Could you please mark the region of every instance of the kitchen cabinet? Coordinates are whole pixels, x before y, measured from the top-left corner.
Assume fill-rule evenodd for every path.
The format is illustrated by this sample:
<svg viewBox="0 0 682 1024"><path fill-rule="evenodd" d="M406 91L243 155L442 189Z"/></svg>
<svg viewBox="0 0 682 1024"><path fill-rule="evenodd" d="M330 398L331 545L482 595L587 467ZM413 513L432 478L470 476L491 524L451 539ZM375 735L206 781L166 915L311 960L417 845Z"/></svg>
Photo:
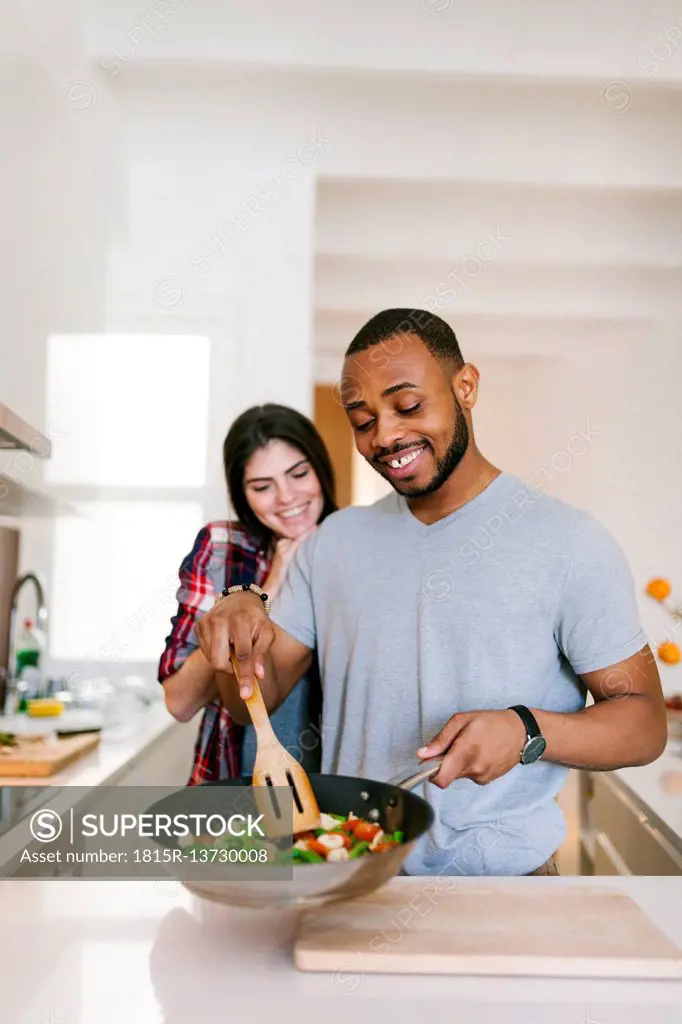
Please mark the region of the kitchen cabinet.
<svg viewBox="0 0 682 1024"><path fill-rule="evenodd" d="M12 466L4 462L0 465L0 518L68 516L74 516L78 514L74 506L63 500L37 490L27 485L26 478L34 464L34 456L43 459L50 459L52 452L52 443L44 434L29 424L0 401L0 451L18 451Z"/></svg>
<svg viewBox="0 0 682 1024"><path fill-rule="evenodd" d="M632 874L606 834L602 832L597 832L594 838L593 857L593 875L628 875Z"/></svg>
<svg viewBox="0 0 682 1024"><path fill-rule="evenodd" d="M0 472L0 517L5 517L13 519L23 517L49 518L54 516L67 517L77 517L79 513L73 504L63 499L54 497L47 493L33 489L21 482L9 473Z"/></svg>
<svg viewBox="0 0 682 1024"><path fill-rule="evenodd" d="M5 679L1 678L4 666L8 664L10 652L9 647L10 619L14 586L19 574L20 531L0 525L0 695L4 692Z"/></svg>
<svg viewBox="0 0 682 1024"><path fill-rule="evenodd" d="M120 803L111 798L115 787L133 787L140 790L159 786L157 797L152 791L138 793L142 804L140 814L153 801L170 789L181 788L186 785L191 771L194 748L200 719L198 715L195 721L185 724L174 722L157 737L131 756L124 765L99 786L78 786L77 778L72 781L78 792L78 811L97 814L121 811ZM44 877L77 877L80 873L80 865L66 864L66 851L79 848L76 843L72 847L65 828L60 837L53 842L45 844L35 841L24 847L34 853L62 851L61 862L52 860L37 864L19 860L20 854L13 854L8 861L3 855L4 840L10 838L10 832L0 837L0 872L2 877L28 878ZM54 798L50 796L50 807L57 793L65 794L71 788L56 786Z"/></svg>
<svg viewBox="0 0 682 1024"><path fill-rule="evenodd" d="M583 874L657 875L682 875L682 839L660 822L647 806L617 780L613 773L599 773L583 772L580 781L581 862Z"/></svg>
<svg viewBox="0 0 682 1024"><path fill-rule="evenodd" d="M156 741L130 760L111 783L117 786L186 786L192 767L194 750L201 717L197 716L191 723L175 723Z"/></svg>
<svg viewBox="0 0 682 1024"><path fill-rule="evenodd" d="M353 503L353 479L354 443L345 412L341 404L337 385L317 384L314 393L314 423L322 438L328 451L335 475L337 504L341 509Z"/></svg>
<svg viewBox="0 0 682 1024"><path fill-rule="evenodd" d="M0 402L0 449L17 449L27 451L42 458L49 458L51 454L51 441L34 427L29 424L5 405Z"/></svg>

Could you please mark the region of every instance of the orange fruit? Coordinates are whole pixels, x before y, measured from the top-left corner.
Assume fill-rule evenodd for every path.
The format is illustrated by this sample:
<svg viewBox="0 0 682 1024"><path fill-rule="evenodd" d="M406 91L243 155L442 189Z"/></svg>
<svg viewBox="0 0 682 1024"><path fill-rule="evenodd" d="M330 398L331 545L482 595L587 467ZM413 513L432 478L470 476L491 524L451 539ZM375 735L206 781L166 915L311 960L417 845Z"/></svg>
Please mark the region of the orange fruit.
<svg viewBox="0 0 682 1024"><path fill-rule="evenodd" d="M661 644L658 648L658 655L661 660L668 664L677 664L680 660L681 654L679 646L672 642L668 641Z"/></svg>
<svg viewBox="0 0 682 1024"><path fill-rule="evenodd" d="M672 587L669 581L664 578L654 578L649 581L646 590L647 594L658 601L663 601L670 595Z"/></svg>
<svg viewBox="0 0 682 1024"><path fill-rule="evenodd" d="M671 770L665 772L660 776L659 785L663 792L670 795L682 795L682 772Z"/></svg>

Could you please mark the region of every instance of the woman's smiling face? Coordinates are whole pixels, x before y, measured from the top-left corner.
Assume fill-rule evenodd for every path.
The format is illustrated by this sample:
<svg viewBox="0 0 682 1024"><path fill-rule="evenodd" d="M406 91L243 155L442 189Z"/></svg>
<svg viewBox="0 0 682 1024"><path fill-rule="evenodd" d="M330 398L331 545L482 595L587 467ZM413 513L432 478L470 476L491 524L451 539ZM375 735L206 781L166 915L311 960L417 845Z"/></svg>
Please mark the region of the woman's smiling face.
<svg viewBox="0 0 682 1024"><path fill-rule="evenodd" d="M324 508L324 496L319 480L312 467L301 451L284 441L274 438L253 454L246 465L244 473L244 492L251 509L263 525L269 529L278 537L296 539L317 524Z"/></svg>

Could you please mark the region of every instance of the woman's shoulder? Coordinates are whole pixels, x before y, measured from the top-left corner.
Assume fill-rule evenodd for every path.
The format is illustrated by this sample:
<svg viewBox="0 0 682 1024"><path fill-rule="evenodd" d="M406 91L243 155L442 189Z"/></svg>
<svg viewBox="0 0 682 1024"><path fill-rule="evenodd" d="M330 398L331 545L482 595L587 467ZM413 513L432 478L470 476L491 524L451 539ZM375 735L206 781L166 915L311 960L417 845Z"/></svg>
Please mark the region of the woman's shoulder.
<svg viewBox="0 0 682 1024"><path fill-rule="evenodd" d="M205 542L214 547L224 547L229 546L256 553L259 549L259 544L255 537L237 520L212 520L205 524L200 532Z"/></svg>

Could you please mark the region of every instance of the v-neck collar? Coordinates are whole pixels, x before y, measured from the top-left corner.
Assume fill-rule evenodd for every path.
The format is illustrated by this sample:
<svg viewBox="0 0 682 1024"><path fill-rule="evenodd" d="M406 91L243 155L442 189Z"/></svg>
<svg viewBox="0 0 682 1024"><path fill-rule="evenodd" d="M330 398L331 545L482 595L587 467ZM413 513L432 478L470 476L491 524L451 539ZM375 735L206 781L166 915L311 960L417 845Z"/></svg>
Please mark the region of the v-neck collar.
<svg viewBox="0 0 682 1024"><path fill-rule="evenodd" d="M454 522L467 517L491 500L497 500L498 493L504 489L508 482L512 482L513 476L503 471L488 484L479 494L463 505L446 516L430 524L424 523L416 517L410 508L406 496L396 493L399 512L403 522L413 531L425 537L435 534L446 528Z"/></svg>

